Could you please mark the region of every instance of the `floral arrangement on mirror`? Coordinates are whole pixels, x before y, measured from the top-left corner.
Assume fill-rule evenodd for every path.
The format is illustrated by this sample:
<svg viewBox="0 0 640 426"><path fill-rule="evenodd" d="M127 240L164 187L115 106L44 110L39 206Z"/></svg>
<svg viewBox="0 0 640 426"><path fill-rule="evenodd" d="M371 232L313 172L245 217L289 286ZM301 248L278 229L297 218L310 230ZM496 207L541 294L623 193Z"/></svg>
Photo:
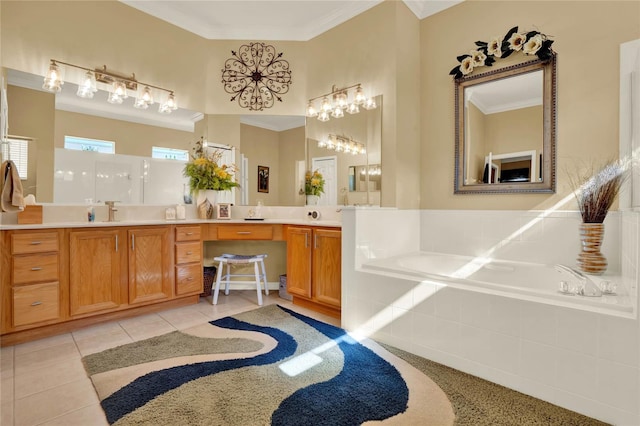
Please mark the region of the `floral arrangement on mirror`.
<svg viewBox="0 0 640 426"><path fill-rule="evenodd" d="M183 171L184 176L190 178L190 189L192 193L196 193L202 190L230 190L234 187L238 187L239 185L234 178L236 167L235 165L229 165L219 164L223 153L222 151L216 150L209 154L205 151L204 140L202 137L196 143L191 156L191 161L187 162Z"/></svg>
<svg viewBox="0 0 640 426"><path fill-rule="evenodd" d="M320 194L324 193L324 187L325 181L321 173L317 170L313 171L307 171L305 175L305 194L308 195L320 196Z"/></svg>
<svg viewBox="0 0 640 426"><path fill-rule="evenodd" d="M544 60L552 57L554 53L551 47L553 41L548 38L548 36L537 31L519 32L517 26L511 29L502 37L494 37L490 42L478 41L474 42L478 48L469 52L471 53L458 56L457 59L460 64L453 68L449 74L454 76L457 79L469 74L476 68L484 66L492 66L497 58L506 58L515 52L522 51L525 55L536 56L540 59Z"/></svg>
<svg viewBox="0 0 640 426"><path fill-rule="evenodd" d="M586 273L598 275L604 273L607 267L607 260L600 250L604 234L604 221L610 208L619 194L623 184L629 176L627 163L622 160L612 160L597 168L593 166L582 173L578 172L569 176L569 182L572 187L582 219L580 227L581 249L577 260L579 268Z"/></svg>

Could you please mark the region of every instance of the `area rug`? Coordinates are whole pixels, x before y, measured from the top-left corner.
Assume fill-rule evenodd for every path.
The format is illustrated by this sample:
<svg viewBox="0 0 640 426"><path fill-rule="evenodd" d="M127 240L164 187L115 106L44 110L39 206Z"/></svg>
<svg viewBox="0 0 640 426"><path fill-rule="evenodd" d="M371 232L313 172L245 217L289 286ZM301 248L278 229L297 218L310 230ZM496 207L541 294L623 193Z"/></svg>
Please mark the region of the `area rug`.
<svg viewBox="0 0 640 426"><path fill-rule="evenodd" d="M85 357L83 362L97 392L109 424L118 425L358 425L370 422L403 425L452 425L454 420L453 409L445 394L431 379L409 364L370 340L356 341L340 328L318 321L277 305L270 305L255 310L224 318L181 331L118 347Z"/></svg>

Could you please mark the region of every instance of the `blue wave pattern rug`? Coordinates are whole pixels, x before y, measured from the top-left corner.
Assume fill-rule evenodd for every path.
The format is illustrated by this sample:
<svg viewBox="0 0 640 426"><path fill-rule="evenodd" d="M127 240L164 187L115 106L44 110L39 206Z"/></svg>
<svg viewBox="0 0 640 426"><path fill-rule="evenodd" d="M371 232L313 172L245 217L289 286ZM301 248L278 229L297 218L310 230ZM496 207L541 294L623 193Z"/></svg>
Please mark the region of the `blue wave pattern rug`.
<svg viewBox="0 0 640 426"><path fill-rule="evenodd" d="M380 347L375 351L350 337L343 329L318 321L277 305L271 305L262 308L218 320L189 329L122 346L85 357L83 361L97 391L109 423L116 425L198 425L359 425L369 421L385 421L408 425L421 420L420 410L409 410L410 388L398 369L377 353L383 351L386 357L394 357ZM450 405L437 394L435 411L444 421L421 424L451 424ZM428 400L430 393L417 385L416 400ZM419 372L412 380L432 382Z"/></svg>

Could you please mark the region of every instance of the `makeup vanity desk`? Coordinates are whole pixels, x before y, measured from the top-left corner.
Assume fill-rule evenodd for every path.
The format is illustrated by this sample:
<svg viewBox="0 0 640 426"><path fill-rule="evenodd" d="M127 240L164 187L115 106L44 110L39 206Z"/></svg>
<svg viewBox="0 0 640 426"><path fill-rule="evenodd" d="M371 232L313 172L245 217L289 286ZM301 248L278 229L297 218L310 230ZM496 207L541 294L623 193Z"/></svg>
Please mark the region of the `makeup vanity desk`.
<svg viewBox="0 0 640 426"><path fill-rule="evenodd" d="M10 345L70 331L98 323L197 303L203 290L203 246L205 242L242 241L280 241L286 243L287 290L293 297L293 303L339 318L341 306L341 230L339 222L272 220L259 221L217 220L152 221L139 221L41 224L37 225L1 225L0 230L0 290L2 313L0 317L1 346Z"/></svg>

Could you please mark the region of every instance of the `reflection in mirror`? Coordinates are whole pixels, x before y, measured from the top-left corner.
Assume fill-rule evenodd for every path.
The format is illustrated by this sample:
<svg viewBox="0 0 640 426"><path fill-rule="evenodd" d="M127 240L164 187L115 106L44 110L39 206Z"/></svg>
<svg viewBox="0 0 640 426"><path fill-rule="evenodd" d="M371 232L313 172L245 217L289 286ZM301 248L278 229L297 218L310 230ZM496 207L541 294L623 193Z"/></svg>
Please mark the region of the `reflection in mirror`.
<svg viewBox="0 0 640 426"><path fill-rule="evenodd" d="M188 181L182 175L184 161L170 157L151 158L153 146L190 152L195 141L206 134L194 124L204 116L200 113L181 108L168 115L158 113L157 109L139 110L128 104L112 105L106 102L106 93L97 92L92 100L78 98L72 84L67 82L61 92L55 95L41 89L44 77L7 69L8 85L10 133L29 137L29 178L22 183L26 193L33 193L39 203L84 203L86 198L93 198L93 202L114 199L133 204L168 204L185 202L184 183ZM235 125L239 127L240 140L233 144L238 147L234 161L240 167L246 159L245 180L246 198L236 195L236 203L255 205L259 199L268 205L304 205L304 196L298 195L299 186L295 174L298 167L303 173L306 166L304 116L270 116L255 114L250 116L235 116ZM115 153L109 155L64 149L65 136L73 136L98 141L115 142ZM271 166L270 193L257 193L256 181L257 165ZM227 144L231 141L216 139L212 130L211 141ZM83 166L77 170L67 167L69 163ZM54 191L56 185L60 188L75 189ZM55 162L60 158L63 164L56 167ZM124 102L134 101L132 96ZM91 172L93 179L87 178ZM106 182L114 185L102 185Z"/></svg>
<svg viewBox="0 0 640 426"><path fill-rule="evenodd" d="M555 56L549 60L529 62L456 80L456 154L455 193L553 192L555 188Z"/></svg>
<svg viewBox="0 0 640 426"><path fill-rule="evenodd" d="M349 192L379 192L381 185L381 168L379 164L374 164L367 166L349 166Z"/></svg>
<svg viewBox="0 0 640 426"><path fill-rule="evenodd" d="M359 166L363 170L368 170L369 165L378 164L378 174L381 173L381 128L382 94L374 98L378 107L370 110L362 110L357 114L345 114L344 117L323 122L313 118L307 118L306 125L307 149L307 163L309 170L321 169L325 182L325 192L321 196L318 205L380 205L380 174L375 178L379 181L374 187L362 186L364 191L353 191L349 189L357 185L353 173ZM348 152L335 149L337 145L335 141L350 144L360 144L364 146L364 151Z"/></svg>

